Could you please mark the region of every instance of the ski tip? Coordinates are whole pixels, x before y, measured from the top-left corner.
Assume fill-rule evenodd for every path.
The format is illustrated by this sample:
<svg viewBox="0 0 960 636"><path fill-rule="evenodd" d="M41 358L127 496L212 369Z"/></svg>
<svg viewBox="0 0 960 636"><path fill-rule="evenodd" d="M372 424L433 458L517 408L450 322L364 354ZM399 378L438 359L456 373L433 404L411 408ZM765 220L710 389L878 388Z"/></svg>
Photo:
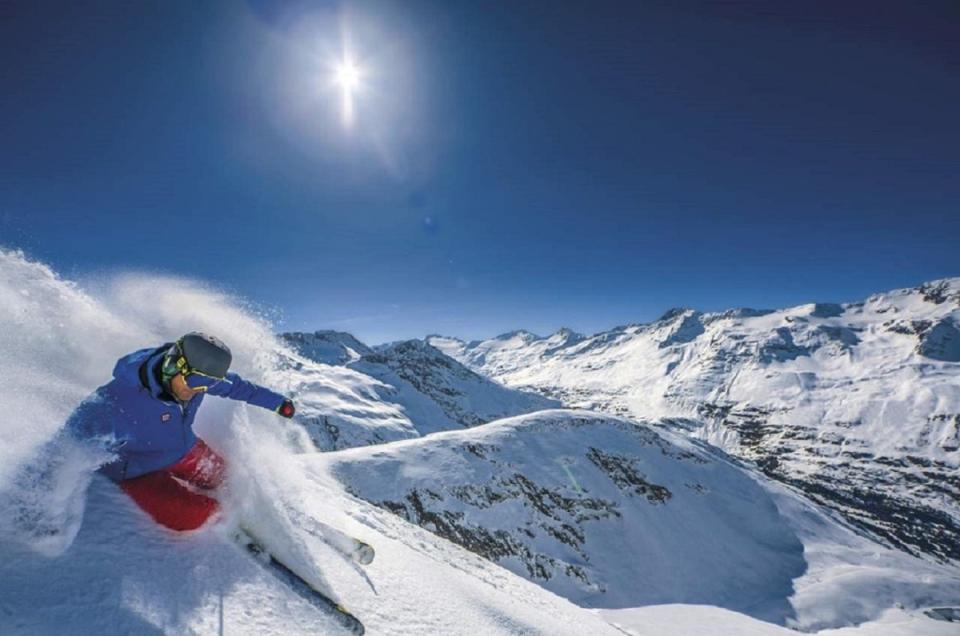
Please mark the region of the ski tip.
<svg viewBox="0 0 960 636"><path fill-rule="evenodd" d="M365 633L365 628L362 622L354 615L341 605L337 604L334 609L339 612L341 625L347 628L352 633L361 636Z"/></svg>
<svg viewBox="0 0 960 636"><path fill-rule="evenodd" d="M363 565L368 565L372 563L375 557L375 551L370 545L361 543L354 549L354 557L357 562Z"/></svg>

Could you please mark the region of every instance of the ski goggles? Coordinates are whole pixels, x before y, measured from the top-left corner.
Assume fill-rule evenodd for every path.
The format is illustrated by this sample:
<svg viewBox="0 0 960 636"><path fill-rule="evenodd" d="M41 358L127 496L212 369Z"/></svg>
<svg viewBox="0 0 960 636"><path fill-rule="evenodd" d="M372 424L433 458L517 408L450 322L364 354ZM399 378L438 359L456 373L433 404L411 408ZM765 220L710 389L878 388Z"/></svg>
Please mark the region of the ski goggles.
<svg viewBox="0 0 960 636"><path fill-rule="evenodd" d="M181 373L188 387L196 391L205 391L225 380L225 378L217 377L206 374L190 367L178 344L175 344L163 358L161 364L161 373L166 377L171 378Z"/></svg>
<svg viewBox="0 0 960 636"><path fill-rule="evenodd" d="M222 378L218 378L200 373L201 372L192 371L192 372L183 374L187 386L194 390L200 390L205 391L225 380Z"/></svg>

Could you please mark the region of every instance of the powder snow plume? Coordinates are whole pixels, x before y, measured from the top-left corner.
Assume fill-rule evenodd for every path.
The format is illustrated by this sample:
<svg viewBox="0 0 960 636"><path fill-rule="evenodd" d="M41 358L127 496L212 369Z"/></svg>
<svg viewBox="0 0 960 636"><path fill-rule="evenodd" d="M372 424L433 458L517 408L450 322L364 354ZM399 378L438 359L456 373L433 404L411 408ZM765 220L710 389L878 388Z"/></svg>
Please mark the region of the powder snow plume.
<svg viewBox="0 0 960 636"><path fill-rule="evenodd" d="M19 251L0 249L0 400L0 512L0 538L22 542L45 554L56 555L68 547L82 520L84 493L93 473L109 456L97 447L81 446L60 432L73 409L98 386L108 381L116 359L131 351L174 340L184 333L196 330L216 334L228 343L234 353L234 370L257 382L274 362L275 352L280 348L266 320L243 308L239 300L196 281L155 275L125 273L80 284L64 279L45 264L30 259ZM230 404L204 410L196 429L206 431L205 438L229 446L229 431L237 427L214 426L217 419L234 418ZM236 418L242 428L255 417Z"/></svg>

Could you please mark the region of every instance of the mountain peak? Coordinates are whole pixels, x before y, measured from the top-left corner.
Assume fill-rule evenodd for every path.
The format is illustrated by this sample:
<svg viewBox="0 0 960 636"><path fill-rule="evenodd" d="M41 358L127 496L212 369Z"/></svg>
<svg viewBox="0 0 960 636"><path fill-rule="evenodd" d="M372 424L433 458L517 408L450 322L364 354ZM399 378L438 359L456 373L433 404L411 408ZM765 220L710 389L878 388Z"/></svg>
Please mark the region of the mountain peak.
<svg viewBox="0 0 960 636"><path fill-rule="evenodd" d="M341 365L357 359L372 352L371 348L358 340L350 333L331 330L318 330L314 332L289 332L280 334L280 338L297 351L300 355L318 362L335 365Z"/></svg>
<svg viewBox="0 0 960 636"><path fill-rule="evenodd" d="M678 317L692 311L691 309L683 307L675 307L670 309L669 309L656 320L654 321L655 323L668 322L674 320Z"/></svg>
<svg viewBox="0 0 960 636"><path fill-rule="evenodd" d="M916 288L916 291L921 294L925 301L935 304L941 304L951 300L955 302L960 306L960 277L941 279L922 284Z"/></svg>
<svg viewBox="0 0 960 636"><path fill-rule="evenodd" d="M426 342L432 344L432 341L438 341L462 344L466 344L466 341L460 338L453 336L449 336L437 333L433 333L425 336L423 339Z"/></svg>
<svg viewBox="0 0 960 636"><path fill-rule="evenodd" d="M515 338L519 338L525 342L530 342L543 339L542 337L529 331L523 329L519 329L501 334L493 338L493 340L504 341L511 340Z"/></svg>
<svg viewBox="0 0 960 636"><path fill-rule="evenodd" d="M375 347L375 351L382 354L394 353L401 354L416 353L421 355L440 356L446 355L440 350L427 341L418 339L408 339L406 340L400 340L388 343Z"/></svg>
<svg viewBox="0 0 960 636"><path fill-rule="evenodd" d="M557 331L544 340L549 344L549 348L544 351L544 355L550 355L560 350L571 346L581 342L585 339L585 336L566 327L562 327Z"/></svg>

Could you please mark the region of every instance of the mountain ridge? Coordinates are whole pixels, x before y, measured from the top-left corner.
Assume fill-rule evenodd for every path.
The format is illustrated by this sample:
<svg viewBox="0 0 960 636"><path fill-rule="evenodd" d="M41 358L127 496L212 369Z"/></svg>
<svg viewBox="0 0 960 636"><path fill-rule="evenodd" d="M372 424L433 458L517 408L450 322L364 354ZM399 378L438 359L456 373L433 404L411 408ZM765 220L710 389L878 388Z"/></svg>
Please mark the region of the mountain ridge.
<svg viewBox="0 0 960 636"><path fill-rule="evenodd" d="M960 278L948 278L873 295L858 303L809 303L779 310L740 309L709 313L684 308L672 309L651 323L618 327L549 351L541 343L494 339L469 344L446 336L429 340L471 368L509 386L537 391L575 408L586 408L640 419L663 418L687 421L686 431L756 463L769 476L802 489L812 498L837 510L862 529L905 551L953 561L960 559L960 487L956 474L960 445Z"/></svg>

